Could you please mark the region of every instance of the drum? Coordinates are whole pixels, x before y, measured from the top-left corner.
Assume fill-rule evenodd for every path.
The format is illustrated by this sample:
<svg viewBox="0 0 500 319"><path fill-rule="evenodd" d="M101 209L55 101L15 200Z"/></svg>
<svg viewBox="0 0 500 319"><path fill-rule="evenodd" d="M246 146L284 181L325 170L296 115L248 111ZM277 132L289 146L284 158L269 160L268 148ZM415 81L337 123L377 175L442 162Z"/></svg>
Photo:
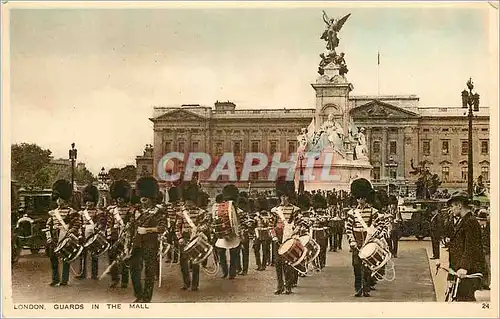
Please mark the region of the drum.
<svg viewBox="0 0 500 319"><path fill-rule="evenodd" d="M54 251L54 253L62 258L63 262L70 263L80 256L84 248L82 245L80 245L77 237L71 234L64 237L58 245Z"/></svg>
<svg viewBox="0 0 500 319"><path fill-rule="evenodd" d="M217 204L215 220L215 228L214 232L218 238L224 238L230 236L233 232L231 220L231 216L232 212L231 213L232 206L227 202L223 202Z"/></svg>
<svg viewBox="0 0 500 319"><path fill-rule="evenodd" d="M363 246L360 250L358 255L365 265L371 270L375 272L384 266L390 259L390 252L382 247L379 242L370 242Z"/></svg>
<svg viewBox="0 0 500 319"><path fill-rule="evenodd" d="M327 238L327 228L325 227L320 227L316 228L312 228L312 237L317 241L321 241Z"/></svg>
<svg viewBox="0 0 500 319"><path fill-rule="evenodd" d="M256 239L263 241L269 241L272 239L271 232L271 228L257 228L255 229Z"/></svg>
<svg viewBox="0 0 500 319"><path fill-rule="evenodd" d="M292 266L296 266L303 262L306 256L306 251L305 247L301 244L300 240L294 238L290 238L283 243L278 250L278 254L284 259L284 261Z"/></svg>
<svg viewBox="0 0 500 319"><path fill-rule="evenodd" d="M300 237L299 240L301 243L306 249L306 262L310 262L316 259L319 255L320 251L320 247L319 244L310 236L306 235Z"/></svg>
<svg viewBox="0 0 500 319"><path fill-rule="evenodd" d="M203 262L211 254L213 250L213 246L209 242L204 234L199 234L191 240L183 250L185 254L186 254L193 263L197 264Z"/></svg>
<svg viewBox="0 0 500 319"><path fill-rule="evenodd" d="M110 248L110 244L107 240L104 235L103 235L99 232L97 232L92 235L89 238L84 244L84 248L88 250L92 255L96 257L100 256L104 253Z"/></svg>

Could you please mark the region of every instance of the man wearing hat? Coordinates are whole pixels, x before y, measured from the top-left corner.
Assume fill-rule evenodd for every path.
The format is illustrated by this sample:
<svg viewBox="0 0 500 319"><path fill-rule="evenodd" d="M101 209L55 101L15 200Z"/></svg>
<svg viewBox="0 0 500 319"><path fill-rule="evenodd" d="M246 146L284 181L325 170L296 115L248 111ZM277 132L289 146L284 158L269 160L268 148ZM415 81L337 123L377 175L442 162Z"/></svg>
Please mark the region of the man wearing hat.
<svg viewBox="0 0 500 319"><path fill-rule="evenodd" d="M191 262L188 255L184 251L184 247L189 244L190 240L194 238L198 232L204 233L208 227L210 219L204 210L197 207L196 202L199 195L199 190L197 184L185 182L181 186L182 199L184 203L178 206L177 215L175 225L175 232L179 244L180 256L180 265L183 282L182 290L186 290L197 291L199 284L200 265Z"/></svg>
<svg viewBox="0 0 500 319"><path fill-rule="evenodd" d="M82 223L82 228L83 242L87 241L96 232L105 231L106 227L106 214L102 211L97 209L96 206L99 200L99 192L96 186L92 185L87 185L83 191L83 201L85 204L85 209L79 212ZM81 257L80 270L80 274L75 278L80 279L85 279L87 274L87 262L88 252L85 248ZM91 254L91 279L98 280L98 257Z"/></svg>
<svg viewBox="0 0 500 319"><path fill-rule="evenodd" d="M444 223L443 218L440 212L437 207L433 205L429 209L431 213L430 226L430 232L432 249L433 255L430 259L440 259L440 249L441 241L444 231Z"/></svg>
<svg viewBox="0 0 500 319"><path fill-rule="evenodd" d="M249 244L250 238L249 230L252 223L250 215L250 204L247 192L240 192L238 198L238 202L237 206L238 214L241 219L240 229L241 233L240 240L241 240L239 258L238 256L237 271L238 275L242 275L243 276L248 274L249 260Z"/></svg>
<svg viewBox="0 0 500 319"><path fill-rule="evenodd" d="M295 197L295 191L286 182L278 181L276 184L276 195L281 199L281 203L270 211L274 216L275 223L274 228L275 235L273 239L273 254L275 258L275 264L277 279L277 289L275 292L276 295L285 293L286 294L291 294L294 281L294 269L290 266L284 263L284 261L278 253L279 246L289 239L293 235L294 221L296 214L300 213L300 209L290 203L290 197Z"/></svg>
<svg viewBox="0 0 500 319"><path fill-rule="evenodd" d="M69 201L72 196L72 188L70 183L65 180L58 180L53 184L52 191L52 199L57 200L57 208L53 210L49 211L49 217L46 222L47 236L47 254L50 258L52 273L52 281L49 285L55 287L60 285L64 286L68 285L70 265L64 262L62 264L62 279L59 273L59 258L54 252L54 250L61 241L68 235L72 235L78 238L81 225L81 220L79 215L76 211L69 207Z"/></svg>
<svg viewBox="0 0 500 319"><path fill-rule="evenodd" d="M371 272L362 262L358 255L360 250L370 237L375 236L383 231L383 223L381 223L378 212L375 208L371 207L369 203L373 202L375 194L370 182L364 178L360 178L353 181L351 185L351 194L357 201L357 207L348 212L346 227L346 232L352 252L352 265L354 270L355 282L355 297L370 297L370 282Z"/></svg>
<svg viewBox="0 0 500 319"><path fill-rule="evenodd" d="M269 262L270 245L271 237L269 232L266 237L264 230L270 228L270 218L267 211L268 209L268 202L264 197L260 197L258 201L256 207L256 212L254 216L254 221L256 226L255 233L254 245L253 246L257 268L256 271L264 271L266 268L268 260Z"/></svg>
<svg viewBox="0 0 500 319"><path fill-rule="evenodd" d="M232 220L230 235L219 236L215 244L219 257L219 262L223 273L221 278L226 278L229 274L229 279L233 279L236 277L240 248L241 239L239 235L240 233L240 227L242 226L241 219L242 221L241 210L235 205L238 201L239 193L238 188L232 184L229 184L224 187L222 191L223 199L222 203L214 205L212 211L212 218L216 224L218 217L218 210L228 206L229 213L234 212L236 213ZM228 269L226 254L226 250L229 250L230 260Z"/></svg>
<svg viewBox="0 0 500 319"><path fill-rule="evenodd" d="M179 188L175 186L168 189L168 199L169 201L166 206L166 211L167 237L173 245L173 249L169 250L167 258L167 262L177 263L179 259L179 243L176 235L175 234L175 227L177 219L177 212L179 211L181 203L180 192Z"/></svg>
<svg viewBox="0 0 500 319"><path fill-rule="evenodd" d="M110 188L110 196L115 203L116 204L108 207L108 213L107 230L108 238L112 248L121 236L128 236L129 234L123 233L131 220L135 210L135 208L130 205L131 193L131 185L125 180L119 180L113 182ZM112 282L109 288L116 288L120 282L120 276L121 278L121 288L127 288L129 280L129 268L125 263L117 267L113 267L110 272ZM117 258L115 251L109 251L108 255L110 264Z"/></svg>
<svg viewBox="0 0 500 319"><path fill-rule="evenodd" d="M390 213L391 230L390 228L389 240L388 242L391 252L393 258L397 258L398 251L398 247L400 236L401 229L402 217L401 213L398 208L398 198L394 195L390 195L389 197L388 210L389 215Z"/></svg>
<svg viewBox="0 0 500 319"><path fill-rule="evenodd" d="M481 235L481 228L478 221L473 215L468 205L469 203L468 194L464 192L455 192L449 200L448 204L453 215L458 217L459 220L450 238L449 249L449 262L450 268L454 270L459 278L463 278L458 287L457 296L457 301L475 301L474 292L481 288L481 280L477 278L464 278L467 274L484 273L485 263Z"/></svg>
<svg viewBox="0 0 500 319"><path fill-rule="evenodd" d="M158 235L164 232L166 228L164 212L162 208L155 204L158 198L159 186L157 180L153 177L149 176L145 176L136 181L136 190L140 199L141 208L134 213L133 220L133 229L132 250L130 262L131 276L136 300L133 302L151 302L156 274L157 268L157 256L159 248L159 244ZM144 287L141 277L143 264L145 268L145 274Z"/></svg>

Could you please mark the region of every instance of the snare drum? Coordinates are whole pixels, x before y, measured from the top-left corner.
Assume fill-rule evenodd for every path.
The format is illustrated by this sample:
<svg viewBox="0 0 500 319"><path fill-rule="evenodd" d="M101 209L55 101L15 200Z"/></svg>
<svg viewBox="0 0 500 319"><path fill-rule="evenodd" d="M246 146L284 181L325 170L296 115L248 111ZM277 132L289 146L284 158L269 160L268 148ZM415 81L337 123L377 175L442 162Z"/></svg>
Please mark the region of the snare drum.
<svg viewBox="0 0 500 319"><path fill-rule="evenodd" d="M191 240L183 250L184 252L195 265L202 262L212 253L213 249L212 244L211 246L204 234L199 234Z"/></svg>
<svg viewBox="0 0 500 319"><path fill-rule="evenodd" d="M80 245L77 237L71 234L63 238L54 251L54 253L62 258L63 262L70 263L80 256L84 248L82 245Z"/></svg>
<svg viewBox="0 0 500 319"><path fill-rule="evenodd" d="M278 250L278 254L284 259L284 261L292 266L296 266L300 264L305 259L306 255L305 253L306 251L305 247L301 244L300 240L294 238L290 238L283 243Z"/></svg>
<svg viewBox="0 0 500 319"><path fill-rule="evenodd" d="M363 246L360 250L358 255L365 265L372 271L376 271L383 267L389 260L391 256L389 251L385 249L377 242L370 242Z"/></svg>
<svg viewBox="0 0 500 319"><path fill-rule="evenodd" d="M255 231L256 239L257 239L261 241L268 241L272 239L271 232L271 228L256 228Z"/></svg>
<svg viewBox="0 0 500 319"><path fill-rule="evenodd" d="M100 256L104 253L110 248L110 244L107 240L106 237L99 232L96 232L88 239L84 245L84 248L88 250L92 255L96 257Z"/></svg>
<svg viewBox="0 0 500 319"><path fill-rule="evenodd" d="M301 243L306 249L306 262L309 262L315 260L319 255L320 251L320 247L319 245L311 236L305 235L306 236L301 236L299 239Z"/></svg>

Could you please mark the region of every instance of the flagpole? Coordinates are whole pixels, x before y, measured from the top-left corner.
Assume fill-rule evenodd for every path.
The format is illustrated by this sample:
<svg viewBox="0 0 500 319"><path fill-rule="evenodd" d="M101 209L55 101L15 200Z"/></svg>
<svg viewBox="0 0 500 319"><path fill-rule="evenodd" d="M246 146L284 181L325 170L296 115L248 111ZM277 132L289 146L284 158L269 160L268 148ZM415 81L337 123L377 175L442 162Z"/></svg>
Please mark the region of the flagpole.
<svg viewBox="0 0 500 319"><path fill-rule="evenodd" d="M378 50L377 61L377 88L378 96L380 96L380 53Z"/></svg>

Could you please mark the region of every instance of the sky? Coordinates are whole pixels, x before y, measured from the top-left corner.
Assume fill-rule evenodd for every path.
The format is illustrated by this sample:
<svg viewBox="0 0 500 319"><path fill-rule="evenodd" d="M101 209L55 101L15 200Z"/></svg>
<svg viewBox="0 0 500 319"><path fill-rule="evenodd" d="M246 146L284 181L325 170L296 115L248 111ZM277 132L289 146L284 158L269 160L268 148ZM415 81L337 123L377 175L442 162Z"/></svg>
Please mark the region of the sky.
<svg viewBox="0 0 500 319"><path fill-rule="evenodd" d="M107 169L135 163L135 156L142 154L145 144L153 143L152 123L147 119L152 116L153 106L189 104L213 105L216 100L235 101L238 109L259 108L315 108L315 96L311 84L316 80L320 53L325 52L325 43L320 37L324 29L321 10L325 9L332 18L352 14L341 30L338 51L344 52L349 71L346 78L355 85L351 95L377 94L377 72L379 76L380 94L417 94L422 106L459 106L466 82L471 76L481 97L481 104L488 106L493 96L486 91L490 80L488 5L471 8L386 8L338 7L332 3L313 8L203 9L15 9L10 11L11 131L13 143L28 142L50 149L56 158L67 158L71 142L76 142L79 158L95 174L103 167ZM377 66L377 51L380 51L380 66Z"/></svg>

